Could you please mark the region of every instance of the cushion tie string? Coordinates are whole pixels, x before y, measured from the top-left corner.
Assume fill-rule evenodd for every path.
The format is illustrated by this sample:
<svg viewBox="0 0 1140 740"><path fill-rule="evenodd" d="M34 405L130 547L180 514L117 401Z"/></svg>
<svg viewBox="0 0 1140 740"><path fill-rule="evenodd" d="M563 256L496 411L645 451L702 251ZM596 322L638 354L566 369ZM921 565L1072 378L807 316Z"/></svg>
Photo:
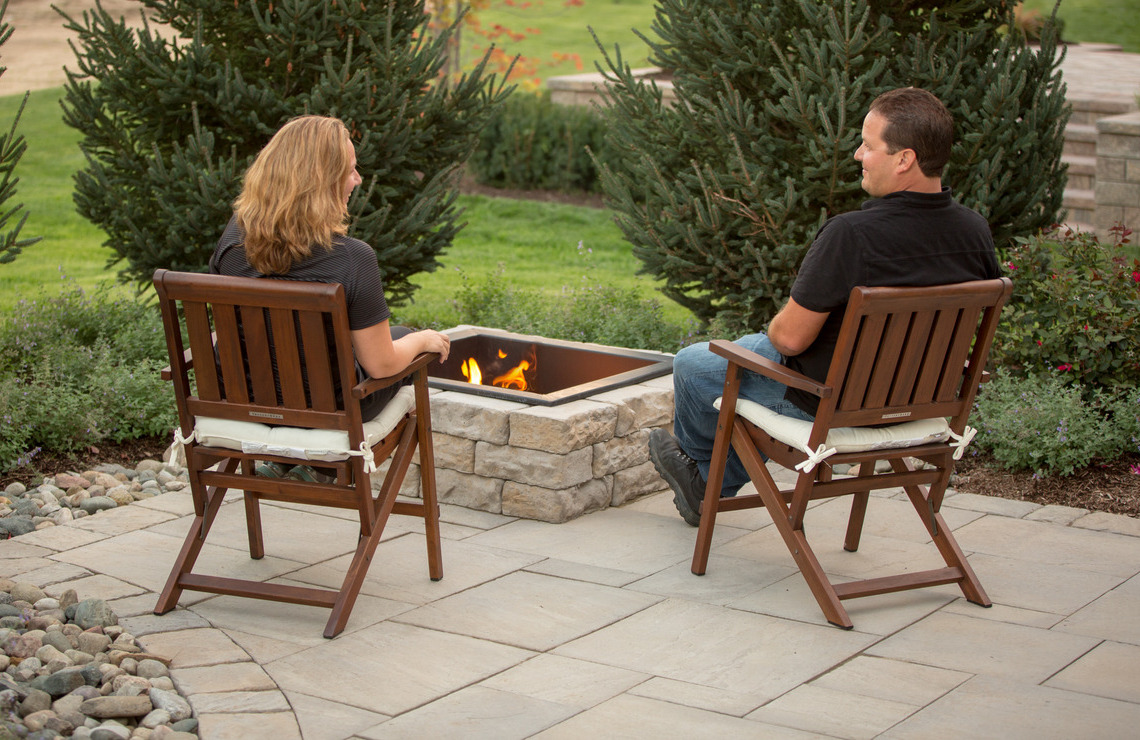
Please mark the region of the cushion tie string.
<svg viewBox="0 0 1140 740"><path fill-rule="evenodd" d="M373 473L378 469L375 463L375 459L373 451L366 441L360 443L359 450L349 450L348 454L354 456L359 456L363 458L364 462L364 472L369 475Z"/></svg>
<svg viewBox="0 0 1140 740"><path fill-rule="evenodd" d="M825 444L820 444L814 452L805 446L803 450L807 455L807 459L795 465L795 469L804 473L811 473L816 466L827 458L836 453L836 448L827 448Z"/></svg>
<svg viewBox="0 0 1140 740"><path fill-rule="evenodd" d="M190 442L198 442L198 435L196 429L192 431L187 438L182 435L180 427L175 427L173 431L173 442L171 446L171 453L169 457L169 462L180 467L186 467L187 463L184 445Z"/></svg>
<svg viewBox="0 0 1140 740"><path fill-rule="evenodd" d="M964 428L962 435L956 434L951 428L948 433L954 441L951 446L956 448L952 458L955 460L960 460L964 453L966 447L971 443L978 430L967 425Z"/></svg>

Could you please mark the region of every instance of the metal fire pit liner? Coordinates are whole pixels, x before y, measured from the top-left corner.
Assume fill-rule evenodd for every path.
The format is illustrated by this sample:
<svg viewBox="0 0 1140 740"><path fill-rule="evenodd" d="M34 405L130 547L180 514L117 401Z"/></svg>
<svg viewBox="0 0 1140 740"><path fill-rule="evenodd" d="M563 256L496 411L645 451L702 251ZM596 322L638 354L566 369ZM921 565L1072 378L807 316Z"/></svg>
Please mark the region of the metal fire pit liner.
<svg viewBox="0 0 1140 740"><path fill-rule="evenodd" d="M434 388L541 406L555 406L602 392L666 375L672 372L673 355L657 352L606 346L512 333L491 328L468 326L447 331L452 343L450 357L446 363L435 363L429 367L429 385ZM459 367L466 358L493 340L512 347L538 345L540 355L537 370L541 377L546 363L555 363L557 374L565 382L556 382L557 388L541 393L470 383L463 379Z"/></svg>

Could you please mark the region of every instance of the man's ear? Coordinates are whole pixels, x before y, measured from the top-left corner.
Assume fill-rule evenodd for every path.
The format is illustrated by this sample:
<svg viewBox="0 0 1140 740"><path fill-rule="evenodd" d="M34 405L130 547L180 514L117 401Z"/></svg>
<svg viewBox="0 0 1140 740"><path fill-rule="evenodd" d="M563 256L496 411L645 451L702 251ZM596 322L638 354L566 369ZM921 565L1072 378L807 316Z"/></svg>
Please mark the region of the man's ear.
<svg viewBox="0 0 1140 740"><path fill-rule="evenodd" d="M901 175L911 170L912 168L917 166L917 156L913 149L906 148L895 153L898 158L896 166L896 173Z"/></svg>

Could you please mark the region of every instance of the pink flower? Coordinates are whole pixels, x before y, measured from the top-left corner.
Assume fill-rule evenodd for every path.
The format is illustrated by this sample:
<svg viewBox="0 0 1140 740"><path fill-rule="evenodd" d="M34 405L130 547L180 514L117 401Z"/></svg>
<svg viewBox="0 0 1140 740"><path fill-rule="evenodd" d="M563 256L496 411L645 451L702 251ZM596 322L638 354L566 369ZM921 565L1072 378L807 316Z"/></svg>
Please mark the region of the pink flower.
<svg viewBox="0 0 1140 740"><path fill-rule="evenodd" d="M1134 464L1130 466L1130 472L1136 475L1140 475L1140 464Z"/></svg>
<svg viewBox="0 0 1140 740"><path fill-rule="evenodd" d="M1140 270L1136 270L1138 271L1133 271L1132 276L1134 282L1140 283Z"/></svg>
<svg viewBox="0 0 1140 740"><path fill-rule="evenodd" d="M1041 346L1043 345L1043 341L1041 340L1036 340L1036 344L1039 346Z"/></svg>
<svg viewBox="0 0 1140 740"><path fill-rule="evenodd" d="M1057 369L1059 371L1068 371L1072 370L1071 364L1065 363L1058 366Z"/></svg>

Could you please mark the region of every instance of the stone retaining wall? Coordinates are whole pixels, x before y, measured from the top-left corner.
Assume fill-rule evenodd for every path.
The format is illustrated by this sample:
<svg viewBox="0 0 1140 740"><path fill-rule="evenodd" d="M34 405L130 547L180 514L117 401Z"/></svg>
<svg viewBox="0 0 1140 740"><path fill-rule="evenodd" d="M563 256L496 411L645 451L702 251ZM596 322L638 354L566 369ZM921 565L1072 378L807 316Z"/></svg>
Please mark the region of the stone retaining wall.
<svg viewBox="0 0 1140 740"><path fill-rule="evenodd" d="M673 395L671 375L557 406L543 407L449 391L435 392L430 396L439 501L495 513L557 523L612 505L617 505L667 487L649 461L647 440L650 429L671 425ZM419 469L411 470L402 493L419 497Z"/></svg>
<svg viewBox="0 0 1140 740"><path fill-rule="evenodd" d="M1097 121L1097 155L1095 228L1103 236L1109 228L1122 223L1135 229L1140 227L1140 112L1132 112L1127 114L1103 118Z"/></svg>

